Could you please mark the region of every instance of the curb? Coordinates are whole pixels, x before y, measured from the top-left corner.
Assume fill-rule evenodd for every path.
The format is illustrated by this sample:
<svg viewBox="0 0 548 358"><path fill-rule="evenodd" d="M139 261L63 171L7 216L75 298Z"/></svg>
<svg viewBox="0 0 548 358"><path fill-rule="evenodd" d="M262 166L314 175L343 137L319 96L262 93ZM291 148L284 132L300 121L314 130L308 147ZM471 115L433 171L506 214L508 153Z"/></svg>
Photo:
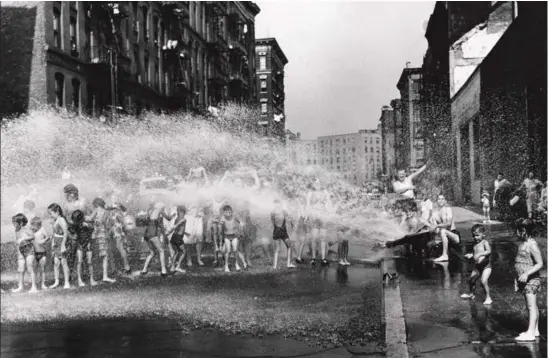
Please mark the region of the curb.
<svg viewBox="0 0 548 358"><path fill-rule="evenodd" d="M392 280L387 282L383 282L383 304L385 331L385 335L386 357L391 358L409 358L407 342L407 336L405 319L403 311L403 305L398 280ZM383 279L387 274L390 275L396 272L394 258L382 259L381 266L381 272Z"/></svg>

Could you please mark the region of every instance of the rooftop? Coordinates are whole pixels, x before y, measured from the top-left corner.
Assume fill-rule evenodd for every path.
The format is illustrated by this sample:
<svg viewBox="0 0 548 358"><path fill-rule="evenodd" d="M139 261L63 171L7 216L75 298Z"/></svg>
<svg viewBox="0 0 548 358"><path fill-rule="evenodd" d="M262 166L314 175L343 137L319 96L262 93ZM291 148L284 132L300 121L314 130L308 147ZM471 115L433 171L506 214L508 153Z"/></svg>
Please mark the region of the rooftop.
<svg viewBox="0 0 548 358"><path fill-rule="evenodd" d="M281 49L276 39L274 38L262 38L260 39L255 39L255 42L256 46L259 45L269 45L273 47L274 52L279 56L285 66L288 62L287 58Z"/></svg>

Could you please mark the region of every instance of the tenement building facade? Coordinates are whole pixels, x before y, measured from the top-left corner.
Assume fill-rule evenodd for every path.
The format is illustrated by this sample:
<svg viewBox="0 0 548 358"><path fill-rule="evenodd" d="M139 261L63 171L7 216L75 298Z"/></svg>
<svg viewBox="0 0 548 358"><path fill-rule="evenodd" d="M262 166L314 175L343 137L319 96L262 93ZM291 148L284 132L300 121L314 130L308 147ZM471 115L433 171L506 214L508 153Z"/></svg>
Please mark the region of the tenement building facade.
<svg viewBox="0 0 548 358"><path fill-rule="evenodd" d="M357 133L344 134L318 137L317 141L319 148L318 156L319 164L326 169L340 173L344 179L354 184L359 185L369 181L376 181L380 179L383 172L382 155L381 130L376 129L374 130L361 130Z"/></svg>
<svg viewBox="0 0 548 358"><path fill-rule="evenodd" d="M266 137L275 138L281 141L285 141L285 98L284 69L288 61L275 38L255 39L255 46L257 66L257 87L259 92L258 97L261 115L261 119L259 124L263 126L263 132Z"/></svg>
<svg viewBox="0 0 548 358"><path fill-rule="evenodd" d="M80 113L95 115L121 112L139 114L144 110L204 110L209 106L225 101L256 104L254 20L260 9L252 2L96 2L54 1L50 2L15 2L2 6L2 49L10 48L0 54L3 69L0 75L3 115L18 113L47 104L70 109Z"/></svg>

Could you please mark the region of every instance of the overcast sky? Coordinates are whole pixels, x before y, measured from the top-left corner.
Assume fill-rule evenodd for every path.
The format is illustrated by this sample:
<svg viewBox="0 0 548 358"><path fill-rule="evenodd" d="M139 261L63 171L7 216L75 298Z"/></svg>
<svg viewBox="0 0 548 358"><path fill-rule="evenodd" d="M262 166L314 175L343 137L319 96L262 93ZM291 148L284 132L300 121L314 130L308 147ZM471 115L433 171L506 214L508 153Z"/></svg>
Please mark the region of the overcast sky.
<svg viewBox="0 0 548 358"><path fill-rule="evenodd" d="M396 85L407 60L414 67L420 67L427 45L424 35L425 24L434 8L434 2L359 2L333 1L328 2L310 1L256 1L261 10L256 19L256 37L275 37L289 61L286 67L285 79L287 128L294 132L301 132L302 139L314 139L318 136L356 132L360 129L376 128L383 105L388 105L391 99L400 97Z"/></svg>

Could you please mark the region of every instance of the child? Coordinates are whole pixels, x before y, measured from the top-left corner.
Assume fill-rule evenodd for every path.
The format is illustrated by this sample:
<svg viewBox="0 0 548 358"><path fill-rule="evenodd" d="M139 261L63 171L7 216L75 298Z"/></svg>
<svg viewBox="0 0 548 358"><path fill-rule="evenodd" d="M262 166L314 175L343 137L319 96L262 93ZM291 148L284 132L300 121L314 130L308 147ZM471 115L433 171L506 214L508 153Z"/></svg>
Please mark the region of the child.
<svg viewBox="0 0 548 358"><path fill-rule="evenodd" d="M80 210L75 210L71 216L72 223L69 227L69 231L75 239L76 244L77 262L77 273L78 285L81 287L86 286L82 279L82 265L84 252L86 255L90 280L90 285L95 287L98 283L94 280L91 242L93 234L93 229L92 225L85 222L85 214Z"/></svg>
<svg viewBox="0 0 548 358"><path fill-rule="evenodd" d="M177 208L177 215L174 226L166 233L167 236L171 235L170 243L174 250L175 254L172 260L172 263L170 271L172 272L176 271L181 273L185 273L186 271L180 267L183 260L186 255L186 251L184 245L184 238L186 226L186 207L180 204Z"/></svg>
<svg viewBox="0 0 548 358"><path fill-rule="evenodd" d="M110 219L111 217L111 226L109 232L111 238L115 241L116 247L121 256L124 267L124 274L131 275L131 270L128 259L127 254L127 238L125 228L126 219L128 218L125 207L116 201L111 209Z"/></svg>
<svg viewBox="0 0 548 358"><path fill-rule="evenodd" d="M484 191L481 198L483 213L485 217L483 223L490 223L490 204L489 193L488 195L487 191Z"/></svg>
<svg viewBox="0 0 548 358"><path fill-rule="evenodd" d="M62 266L65 284L64 285L65 290L70 288L69 277L70 277L67 256L68 225L60 205L53 203L48 208L48 213L53 219L53 231L52 250L54 258L54 284L49 288L56 288L59 284L59 266Z"/></svg>
<svg viewBox="0 0 548 358"><path fill-rule="evenodd" d="M517 222L517 235L520 242L515 262L516 279L515 280L515 288L516 292L521 291L524 295L529 315L529 320L528 329L515 338L518 341L534 341L539 335L538 327L539 313L537 302L537 294L541 288L542 281L540 277L539 272L543 265L542 256L538 244L532 237L534 225L532 219L524 219Z"/></svg>
<svg viewBox="0 0 548 358"><path fill-rule="evenodd" d="M338 245L339 265L346 266L351 265L348 261L349 244L349 240L348 238L350 230L347 226L340 226L337 231Z"/></svg>
<svg viewBox="0 0 548 358"><path fill-rule="evenodd" d="M23 205L24 210L23 213L27 218L28 222L30 223L35 216L36 218L35 208L35 204L33 201L29 200L25 200L24 204Z"/></svg>
<svg viewBox="0 0 548 358"><path fill-rule="evenodd" d="M235 256L235 266L237 271L239 271L240 267L238 263L238 256L242 261L245 269L247 266L244 256L239 250L238 239L238 234L240 233L242 224L240 220L233 216L233 208L229 205L224 205L222 209L223 215L220 223L221 231L221 235L224 239L225 255L225 272L230 272L228 262L231 252L233 252Z"/></svg>
<svg viewBox="0 0 548 358"><path fill-rule="evenodd" d="M29 292L33 293L38 292L36 285L34 266L34 247L33 245L34 235L27 225L28 221L27 217L23 213L18 213L11 219L15 229L16 241L18 248L18 261L19 283L17 288L12 291L15 293L21 292L23 289L25 271L28 271L31 277L31 289Z"/></svg>
<svg viewBox="0 0 548 358"><path fill-rule="evenodd" d="M108 216L105 207L106 205L103 199L99 198L95 198L92 203L94 209L92 213L89 217L86 217L86 221L93 225L92 243L94 243L99 257L102 257L103 275L103 281L106 282L113 283L117 281L108 277L108 251L107 232L106 225Z"/></svg>
<svg viewBox="0 0 548 358"><path fill-rule="evenodd" d="M492 304L488 282L489 277L492 271L490 260L491 248L489 243L485 238L485 226L477 224L472 227L472 234L475 244L473 248L474 253L469 253L464 256L469 259L474 259L475 267L469 279L469 286L470 294L461 294L461 298L465 298L474 299L475 295L475 286L478 279L481 278L481 282L486 292L486 298L483 304L488 305Z"/></svg>
<svg viewBox="0 0 548 358"><path fill-rule="evenodd" d="M47 288L45 284L45 273L46 255L46 251L45 244L51 239L42 225L42 220L38 217L34 217L30 222L31 229L34 234L34 254L36 263L39 265L41 274L41 289L46 290Z"/></svg>
<svg viewBox="0 0 548 358"><path fill-rule="evenodd" d="M292 242L290 242L288 233L287 228L288 215L280 200L275 201L276 206L274 210L271 214L271 220L273 227L273 240L275 243L275 247L273 268L277 269L278 258L279 252L281 248L281 242L283 242L286 247L287 251L287 268L295 268L296 266L291 263Z"/></svg>
<svg viewBox="0 0 548 358"><path fill-rule="evenodd" d="M177 207L171 206L166 208L167 214L173 219L169 220L163 217L162 221L163 227L165 232L164 239L168 247L169 253L167 265L170 266L174 266L175 264L174 260L177 253L174 249L172 245L168 245L171 241L171 236L166 232L173 232L171 229L174 227L176 218L173 214L177 211Z"/></svg>

